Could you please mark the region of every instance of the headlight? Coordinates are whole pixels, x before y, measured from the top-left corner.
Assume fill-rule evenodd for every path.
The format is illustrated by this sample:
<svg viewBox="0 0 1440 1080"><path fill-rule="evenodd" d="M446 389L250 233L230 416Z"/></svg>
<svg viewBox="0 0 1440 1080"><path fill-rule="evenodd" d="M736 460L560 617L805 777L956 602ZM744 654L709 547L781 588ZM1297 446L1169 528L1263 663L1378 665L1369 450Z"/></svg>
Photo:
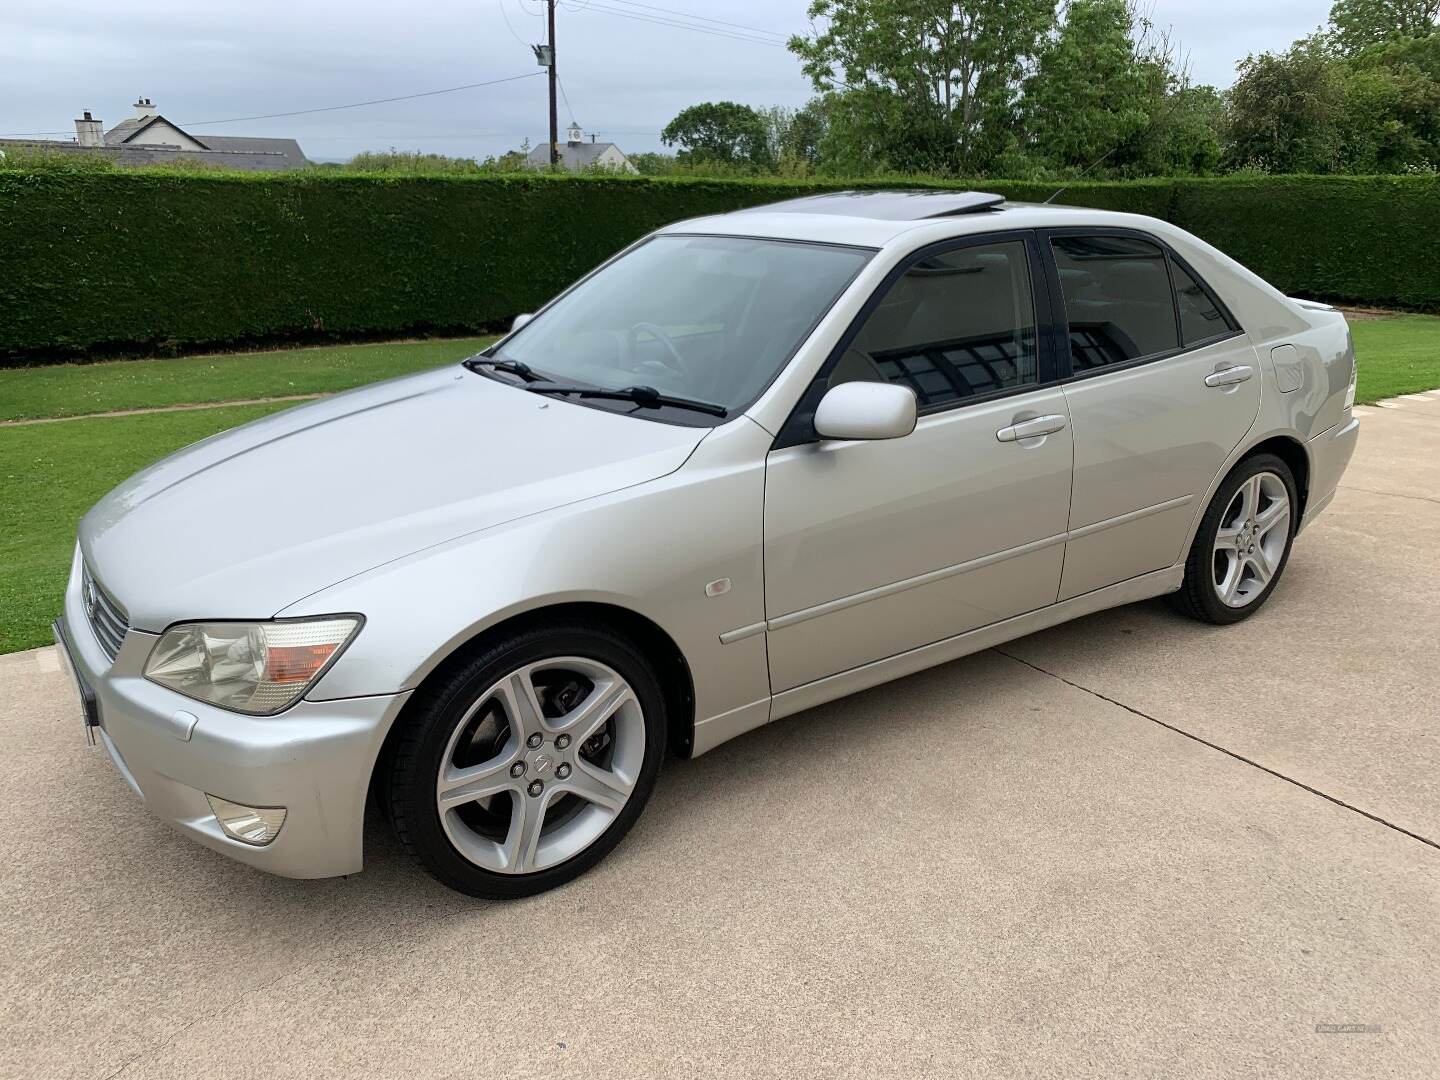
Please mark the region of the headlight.
<svg viewBox="0 0 1440 1080"><path fill-rule="evenodd" d="M227 709L254 715L270 715L280 712L303 695L357 633L363 621L360 616L330 616L314 619L255 622L212 622L181 624L169 628L153 647L143 671L147 679L185 695Z"/></svg>

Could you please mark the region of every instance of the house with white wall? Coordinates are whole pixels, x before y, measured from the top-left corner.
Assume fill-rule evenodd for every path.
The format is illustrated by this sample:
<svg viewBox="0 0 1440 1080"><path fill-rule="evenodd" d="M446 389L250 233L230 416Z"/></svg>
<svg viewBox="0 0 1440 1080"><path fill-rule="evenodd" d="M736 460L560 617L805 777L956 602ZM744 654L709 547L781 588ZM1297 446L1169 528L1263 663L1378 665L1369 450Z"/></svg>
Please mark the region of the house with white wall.
<svg viewBox="0 0 1440 1080"><path fill-rule="evenodd" d="M120 166L138 166L180 160L248 171L268 171L301 168L310 164L295 139L252 137L190 132L161 115L151 99L143 96L135 102L133 115L105 131L103 122L87 110L74 123L77 136L72 140L0 139L0 153L10 146L49 152L105 155Z"/></svg>
<svg viewBox="0 0 1440 1080"><path fill-rule="evenodd" d="M580 126L573 121L566 132L566 142L557 145L559 164L568 171L579 172L594 168L606 169L633 174L639 172L614 142L597 142L593 133L586 141ZM549 147L547 143L541 143L528 153L526 163L528 167L538 169L548 168L550 164Z"/></svg>

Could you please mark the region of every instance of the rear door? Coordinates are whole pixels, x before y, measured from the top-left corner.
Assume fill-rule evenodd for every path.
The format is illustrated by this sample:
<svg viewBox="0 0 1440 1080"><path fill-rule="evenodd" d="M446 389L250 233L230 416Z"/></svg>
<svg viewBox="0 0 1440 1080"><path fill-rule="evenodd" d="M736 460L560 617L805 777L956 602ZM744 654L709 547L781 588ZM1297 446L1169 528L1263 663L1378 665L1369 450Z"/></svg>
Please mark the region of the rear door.
<svg viewBox="0 0 1440 1080"><path fill-rule="evenodd" d="M1072 450L1064 394L1055 381L1048 330L1048 297L1033 233L982 236L925 249L895 269L842 340L768 457L765 510L765 583L772 690L778 692L1053 603L1059 583L1068 509ZM854 380L887 381L915 392L921 415L914 433L891 441L818 441L809 425L819 398L831 385Z"/></svg>
<svg viewBox="0 0 1440 1080"><path fill-rule="evenodd" d="M1047 267L1059 304L1054 317L1068 326L1070 373L1064 389L1073 428L1075 461L1067 548L1059 598L1063 600L1175 564L1182 556L1189 525L1216 474L1258 414L1262 381L1258 360L1247 336L1195 272L1153 237L1126 229L1068 229L1046 231Z"/></svg>

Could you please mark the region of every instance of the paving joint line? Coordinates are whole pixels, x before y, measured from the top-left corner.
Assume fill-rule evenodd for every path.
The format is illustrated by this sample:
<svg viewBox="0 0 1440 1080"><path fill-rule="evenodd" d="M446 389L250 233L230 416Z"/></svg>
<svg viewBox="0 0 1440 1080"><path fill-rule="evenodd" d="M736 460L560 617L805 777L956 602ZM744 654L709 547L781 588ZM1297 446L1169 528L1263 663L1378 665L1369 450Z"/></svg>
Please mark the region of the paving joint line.
<svg viewBox="0 0 1440 1080"><path fill-rule="evenodd" d="M110 418L205 410L265 404L307 401L329 396L339 391L331 391L215 402L177 404L64 416L0 420L0 428L42 425L101 418Z"/></svg>
<svg viewBox="0 0 1440 1080"><path fill-rule="evenodd" d="M1359 487L1341 482L1339 487L1344 490L1350 490L1380 496L1393 497L1418 501L1423 501L1440 504L1440 498L1396 492L1381 491Z"/></svg>
<svg viewBox="0 0 1440 1080"><path fill-rule="evenodd" d="M1440 419L1440 415L1433 411L1419 408L1412 408L1407 404L1395 399L1385 399L1381 401L1359 407L1381 410L1385 413L1415 419L1420 419L1433 422Z"/></svg>
<svg viewBox="0 0 1440 1080"><path fill-rule="evenodd" d="M1071 687L1114 705L1128 712L1288 783L1325 800L1438 850L1440 846L1437 842L1342 800L1236 752L1153 716L1104 694L1045 669L1036 664L996 647L993 651Z"/></svg>

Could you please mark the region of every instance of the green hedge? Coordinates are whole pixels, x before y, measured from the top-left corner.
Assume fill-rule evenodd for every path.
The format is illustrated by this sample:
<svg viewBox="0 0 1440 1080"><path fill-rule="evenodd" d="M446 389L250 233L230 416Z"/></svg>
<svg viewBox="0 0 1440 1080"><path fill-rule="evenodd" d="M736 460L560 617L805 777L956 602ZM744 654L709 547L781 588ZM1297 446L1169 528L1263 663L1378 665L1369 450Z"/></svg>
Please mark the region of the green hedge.
<svg viewBox="0 0 1440 1080"><path fill-rule="evenodd" d="M851 185L813 182L534 176L400 177L308 174L260 176L130 172L75 174L0 171L0 363L262 343L470 331L504 323L517 312L533 309L580 274L643 233L675 220ZM1440 221L1440 179L1278 177L1076 184L1059 201L1163 216L1217 244L1286 291L1379 305L1440 309L1440 262L1432 257ZM1052 189L1044 184L986 182L977 185L1015 199L1043 199Z"/></svg>
<svg viewBox="0 0 1440 1080"><path fill-rule="evenodd" d="M1175 182L1172 208L1166 217L1218 247L1288 293L1373 306L1438 311L1440 303L1440 178L1399 176L1339 177L1243 177Z"/></svg>

